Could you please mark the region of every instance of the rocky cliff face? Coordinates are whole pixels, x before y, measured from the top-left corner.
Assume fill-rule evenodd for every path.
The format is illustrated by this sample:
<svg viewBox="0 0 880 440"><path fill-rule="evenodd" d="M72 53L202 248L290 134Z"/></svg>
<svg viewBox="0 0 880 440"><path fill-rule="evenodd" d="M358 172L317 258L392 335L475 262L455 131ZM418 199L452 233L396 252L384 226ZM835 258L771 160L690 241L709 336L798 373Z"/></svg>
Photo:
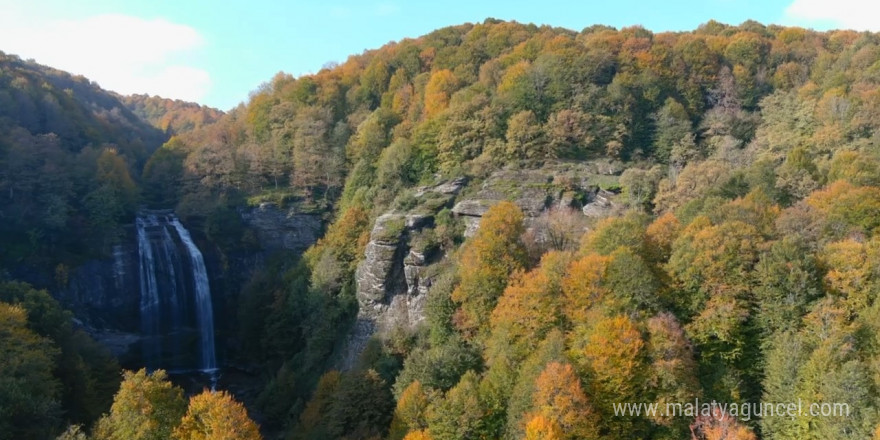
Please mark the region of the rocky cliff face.
<svg viewBox="0 0 880 440"><path fill-rule="evenodd" d="M413 233L434 227L435 212L451 205L454 198L466 183L466 179L458 179L435 186L420 188L415 194L420 206L409 213L389 212L376 219L364 256L356 271L357 295L359 311L355 328L350 336L343 355L342 368L352 368L358 356L372 336L387 337L396 329L414 330L424 319L424 308L431 283L431 278L424 276L425 268L444 257L437 249L424 249L410 241Z"/></svg>
<svg viewBox="0 0 880 440"><path fill-rule="evenodd" d="M268 251L273 251L283 249L302 252L316 242L320 236L322 229L322 219L320 215L312 213L304 213L299 211L294 207L283 209L272 203L262 203L258 207L242 210L241 215L244 222L255 231L262 249Z"/></svg>
<svg viewBox="0 0 880 440"><path fill-rule="evenodd" d="M73 311L80 321L96 329L113 329L124 332L137 332L139 327L139 283L137 247L133 237L122 244L113 246L112 258L88 261L70 274L67 288L59 291L57 296L61 303Z"/></svg>
<svg viewBox="0 0 880 440"><path fill-rule="evenodd" d="M559 164L531 170L501 170L488 177L474 193L464 197L453 207L452 212L464 220L466 228L465 236L470 237L477 231L481 218L491 206L503 200L510 200L520 207L526 217L527 228L533 220L554 207L566 207L583 209L584 215L591 217L601 217L613 211L615 194L600 187L602 183L614 187L621 169L612 162L604 161L576 164Z"/></svg>
<svg viewBox="0 0 880 440"><path fill-rule="evenodd" d="M128 227L121 244L114 247L109 258L91 260L70 271L66 286L53 292L65 307L73 311L78 323L123 360L129 358L137 364L137 345L140 341L140 301L141 293L137 242L133 227ZM203 252L209 274L218 321L217 334L219 339L223 339L231 319L236 319L237 307L228 301L248 276L235 276L250 273L262 263L264 253L283 249L302 253L319 239L323 227L321 218L318 214L298 212L294 209L282 209L273 204L266 203L257 207L241 211L240 215L247 226L253 230L260 244L260 250L243 255L222 255L199 233L195 238ZM223 350L222 344L217 350Z"/></svg>
<svg viewBox="0 0 880 440"><path fill-rule="evenodd" d="M615 208L614 193L601 189L598 182L616 182L615 168L608 163L598 164L587 163L575 165L563 165L532 170L503 170L492 174L477 187L463 194L467 180L460 179L417 190L414 195L418 201L417 207L407 212L389 212L376 218L363 259L356 271L357 293L359 311L356 325L343 356L342 368L351 368L371 337L386 338L396 329L413 330L424 320L424 306L430 293L432 279L426 276L428 267L445 257L439 251L414 247L411 238L414 234L433 227L435 214L444 207L453 206L452 211L465 225L465 236L470 237L478 230L481 218L491 206L503 200L511 200L524 211L527 223L533 222L553 207L564 206L583 210L585 217L605 216Z"/></svg>
<svg viewBox="0 0 880 440"><path fill-rule="evenodd" d="M76 324L91 334L93 338L107 347L124 364L138 361L133 349L141 340L139 333L140 321L140 293L138 267L138 253L133 234L126 234L130 239L126 239L123 244L114 246L111 258L89 261L70 273L66 288L56 291L56 297L64 306L74 312Z"/></svg>

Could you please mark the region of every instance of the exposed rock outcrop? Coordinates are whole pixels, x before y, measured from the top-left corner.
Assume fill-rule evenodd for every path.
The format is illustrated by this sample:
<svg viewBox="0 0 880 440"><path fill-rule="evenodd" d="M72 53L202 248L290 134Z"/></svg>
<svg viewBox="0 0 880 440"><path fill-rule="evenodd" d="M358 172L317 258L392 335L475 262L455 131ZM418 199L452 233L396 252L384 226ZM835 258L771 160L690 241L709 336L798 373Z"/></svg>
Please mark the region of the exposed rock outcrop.
<svg viewBox="0 0 880 440"><path fill-rule="evenodd" d="M356 327L349 340L343 362L343 368L351 368L371 336L387 337L396 328L413 329L424 319L423 310L431 280L423 280L421 276L422 269L430 262L428 256L423 252L410 248L408 241L409 234L430 224L433 220L432 216L421 214L417 216L394 213L386 213L376 219L365 252L365 257L356 270L357 294L359 309Z"/></svg>
<svg viewBox="0 0 880 440"><path fill-rule="evenodd" d="M375 317L382 313L382 307L387 304L386 297L392 297L406 290L403 274L403 256L406 248L402 246L406 225L404 216L399 214L384 214L376 219L371 234L371 238L365 249L365 258L357 268L356 277L358 287L357 296L362 314L368 317Z"/></svg>
<svg viewBox="0 0 880 440"><path fill-rule="evenodd" d="M124 332L137 332L139 328L139 319L140 295L137 248L133 236L125 241L125 245L115 245L110 259L91 260L70 272L66 288L58 291L57 296L60 302L67 308L73 311L76 316L90 327L98 329L112 329Z"/></svg>
<svg viewBox="0 0 880 440"><path fill-rule="evenodd" d="M469 199L459 202L453 207L452 212L464 220L465 226L465 236L469 237L474 235L479 227L481 217L488 211L491 206L499 202L500 200Z"/></svg>
<svg viewBox="0 0 880 440"><path fill-rule="evenodd" d="M464 178L416 189L417 206L404 212L391 212L383 214L376 219L362 260L356 271L357 295L359 306L358 318L343 355L341 369L352 368L371 336L387 337L396 329L413 329L424 320L424 309L430 290L432 280L425 276L431 265L442 258L442 253L432 248L424 249L413 243L412 237L424 229L433 227L434 217L439 210L452 204L456 196L461 197L451 210L466 225L465 236L471 236L477 231L482 216L495 204L503 200L511 200L523 210L527 224L536 220L551 207L560 206L582 209L590 215L603 215L613 208L614 193L600 189L599 183L616 182L611 174L616 169L610 164L581 163L577 164L559 164L534 170L502 170L494 173L482 182L478 190L465 196L460 195L467 182Z"/></svg>
<svg viewBox="0 0 880 440"><path fill-rule="evenodd" d="M614 163L606 161L575 164L559 164L531 170L502 170L494 173L483 182L479 190L457 202L451 211L464 221L466 227L465 236L473 236L479 227L480 219L491 206L503 200L510 200L520 207L527 218L527 222L538 217L549 208L559 206L584 209L585 215L596 217L607 214L613 207L614 194L600 188L600 182L611 181L616 182L614 173L619 172Z"/></svg>
<svg viewBox="0 0 880 440"><path fill-rule="evenodd" d="M605 190L597 189L593 194L592 192L590 202L584 205L582 209L583 214L587 216L596 218L605 216L614 209L615 205L612 201L615 195L615 194Z"/></svg>
<svg viewBox="0 0 880 440"><path fill-rule="evenodd" d="M410 238L418 231L433 227L436 212L450 205L455 195L463 188L467 180L460 178L434 186L418 188L415 195L420 204L410 212L402 213L392 212L381 215L375 221L363 258L356 271L357 295L359 311L355 327L349 338L343 357L341 367L345 369L354 367L358 356L372 336L387 337L397 328L412 330L424 320L424 308L432 281L424 275L426 267L440 259L442 255L434 249L422 249L411 245Z"/></svg>
<svg viewBox="0 0 880 440"><path fill-rule="evenodd" d="M320 236L322 228L322 218L318 214L306 212L300 212L295 206L284 210L273 203L261 203L259 206L242 211L241 216L244 222L255 231L262 249L270 251L283 249L302 252L316 242Z"/></svg>

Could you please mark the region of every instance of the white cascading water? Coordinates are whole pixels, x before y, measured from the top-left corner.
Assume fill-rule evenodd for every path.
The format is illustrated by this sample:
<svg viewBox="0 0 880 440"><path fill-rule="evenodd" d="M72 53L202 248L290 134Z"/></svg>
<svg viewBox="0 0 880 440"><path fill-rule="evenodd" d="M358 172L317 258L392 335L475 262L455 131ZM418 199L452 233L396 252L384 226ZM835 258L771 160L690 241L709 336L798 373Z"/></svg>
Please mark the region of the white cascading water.
<svg viewBox="0 0 880 440"><path fill-rule="evenodd" d="M216 379L217 364L215 352L212 302L209 281L203 255L193 241L189 232L174 215L169 213L153 214L142 214L136 219L141 297L140 305L141 327L144 337L144 361L149 369L164 367L162 359L164 355L178 356L180 338L175 333L184 330L188 323L194 323L198 329L199 370L212 376L212 382ZM180 256L184 249L188 257L189 265L182 264ZM194 305L195 319L188 315L189 303ZM172 347L162 347L162 340ZM187 269L191 270L191 278L187 277Z"/></svg>
<svg viewBox="0 0 880 440"><path fill-rule="evenodd" d="M195 284L196 312L201 334L201 349L202 371L212 373L217 370L216 361L214 337L213 312L209 281L202 254L193 241L189 233L183 226L176 217L171 217L170 221L188 250L191 259Z"/></svg>
<svg viewBox="0 0 880 440"><path fill-rule="evenodd" d="M160 356L160 350L159 341L156 336L159 331L160 304L154 257L150 240L147 234L147 227L156 226L158 222L154 216L138 217L136 221L139 259L139 269L141 293L140 300L141 332L147 338L144 343L144 359L148 367L155 368L153 364Z"/></svg>

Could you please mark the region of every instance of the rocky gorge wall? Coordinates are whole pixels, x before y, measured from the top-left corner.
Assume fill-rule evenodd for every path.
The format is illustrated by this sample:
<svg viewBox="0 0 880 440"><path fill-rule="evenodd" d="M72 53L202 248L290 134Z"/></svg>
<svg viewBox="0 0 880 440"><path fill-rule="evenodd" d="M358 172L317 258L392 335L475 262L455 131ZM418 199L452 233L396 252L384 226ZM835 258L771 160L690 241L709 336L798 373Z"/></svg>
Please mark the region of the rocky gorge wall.
<svg viewBox="0 0 880 440"><path fill-rule="evenodd" d="M125 227L125 235L107 258L90 260L71 270L65 285L52 292L64 306L74 312L76 322L111 350L124 364L141 365L137 348L141 342L140 303L141 292L138 259L138 248L134 225ZM282 249L300 254L317 241L322 232L323 220L319 214L299 212L295 207L285 209L270 203L265 203L256 207L244 208L238 212L244 225L252 231L258 242L258 247L251 251L225 255L207 238L197 225L193 225L193 237L204 256L210 280L215 313L217 317L218 352L222 353L225 347L224 341L232 337L232 322L237 318L236 294L251 273L262 265L266 255Z"/></svg>
<svg viewBox="0 0 880 440"><path fill-rule="evenodd" d="M435 216L442 208L449 208L458 220L464 223L464 237L473 236L479 228L481 218L493 205L508 199L524 210L526 228L532 228L538 219L555 207L577 208L585 218L598 218L608 215L618 207L615 193L602 188L600 183L615 182L621 168L605 163L584 163L529 170L503 170L495 172L478 184L468 186L468 181L462 178L419 189L415 192L416 207L403 212L393 210L381 215L375 220L363 258L356 271L356 293L359 307L357 321L343 352L341 363L343 369L352 368L371 337L388 338L396 330L413 331L425 318L425 308L432 284L431 267L447 257L438 249L421 247L411 239L417 233L434 227Z"/></svg>

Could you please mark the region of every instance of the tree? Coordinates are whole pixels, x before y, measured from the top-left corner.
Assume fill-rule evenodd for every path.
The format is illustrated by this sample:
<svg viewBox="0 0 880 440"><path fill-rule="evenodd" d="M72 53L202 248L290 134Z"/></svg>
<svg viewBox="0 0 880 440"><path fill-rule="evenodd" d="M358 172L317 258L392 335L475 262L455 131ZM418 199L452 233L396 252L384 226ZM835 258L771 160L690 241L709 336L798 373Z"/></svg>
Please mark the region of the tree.
<svg viewBox="0 0 880 440"><path fill-rule="evenodd" d="M428 408L430 395L429 390L425 390L419 381L415 380L407 386L398 398L397 403L391 425L390 439L398 439L403 438L408 433L420 431L427 428L426 413Z"/></svg>
<svg viewBox="0 0 880 440"><path fill-rule="evenodd" d="M649 364L646 383L647 392L661 408L670 403L690 402L701 393L697 378L698 372L692 345L675 316L667 311L651 318L647 322L647 338L646 351ZM667 417L657 417L652 420L657 424L669 430L671 436L683 439L687 432L687 420Z"/></svg>
<svg viewBox="0 0 880 440"><path fill-rule="evenodd" d="M577 249L581 238L585 230L588 219L580 210L569 207L560 206L551 208L532 220L530 229L526 231L525 241L529 252L531 261L537 261L546 252L550 250L565 251L572 251Z"/></svg>
<svg viewBox="0 0 880 440"><path fill-rule="evenodd" d="M798 372L808 358L810 348L803 336L792 330L779 330L767 339L766 357L762 385L764 389L762 400L769 402L793 402L797 400ZM763 417L761 421L762 433L768 438L793 438L797 436L799 420L787 417Z"/></svg>
<svg viewBox="0 0 880 440"><path fill-rule="evenodd" d="M98 157L96 165L96 180L102 185L106 185L118 192L121 202L125 208L126 212L131 212L137 201L137 187L130 175L128 167L123 157L119 155L116 149L112 148L105 148Z"/></svg>
<svg viewBox="0 0 880 440"><path fill-rule="evenodd" d="M458 327L472 335L487 335L489 317L505 287L511 274L525 265L526 259L526 252L520 237L524 231L522 211L511 202L500 202L489 209L482 218L479 230L473 238L463 246L460 261L460 285L452 292L452 299L461 305L457 321Z"/></svg>
<svg viewBox="0 0 880 440"><path fill-rule="evenodd" d="M612 404L616 402L628 402L637 401L644 389L646 376L646 347L641 332L633 321L624 314L610 317L599 317L594 321L575 327L570 337L569 355L581 374L589 385L588 393L592 398L598 412L604 416L599 419L603 428L619 435L628 432L640 432L639 421L612 417Z"/></svg>
<svg viewBox="0 0 880 440"><path fill-rule="evenodd" d="M854 185L861 186L880 186L880 165L877 158L866 154L855 151L839 150L835 152L828 171L827 181L832 182L839 180L845 180Z"/></svg>
<svg viewBox="0 0 880 440"><path fill-rule="evenodd" d="M100 419L95 429L94 436L97 440L161 440L170 438L175 429L180 423L186 411L186 403L181 389L171 384L164 370L159 370L148 374L144 368L136 372L126 371L123 375L123 381L115 397L109 413Z"/></svg>
<svg viewBox="0 0 880 440"><path fill-rule="evenodd" d="M660 180L663 176L663 169L659 166L655 166L647 170L637 168L627 168L621 175L620 180L620 184L627 198L629 205L634 208L638 208L642 209L649 208L649 204L654 200Z"/></svg>
<svg viewBox="0 0 880 440"><path fill-rule="evenodd" d="M564 433L560 438L569 439L587 439L598 438L597 421L590 404L581 387L580 381L571 365L551 361L537 379L533 396L533 404L535 415L531 418L543 416ZM531 422L526 428L527 437Z"/></svg>
<svg viewBox="0 0 880 440"><path fill-rule="evenodd" d="M305 190L307 195L311 195L315 189L320 188L326 193L331 186L338 186L340 167L341 151L336 151L329 143L330 115L328 111L324 109L310 107L299 110L292 122L293 133L292 138L292 153L291 157L293 168L291 184L295 187Z"/></svg>
<svg viewBox="0 0 880 440"><path fill-rule="evenodd" d="M424 108L426 117L431 117L446 109L449 103L450 96L458 88L458 80L453 72L447 69L437 71L432 74L425 87L424 100Z"/></svg>
<svg viewBox="0 0 880 440"><path fill-rule="evenodd" d="M548 252L542 259L539 267L527 273L519 272L515 273L510 283L500 298L491 316L492 335L486 352L491 365L493 356L493 341L496 348L502 339L509 348L511 360L515 363L526 356L529 350L545 337L548 331L557 326L561 318L561 311L559 301L562 291L562 279L570 258L568 254L557 252Z"/></svg>
<svg viewBox="0 0 880 440"><path fill-rule="evenodd" d="M86 433L83 429L81 425L69 425L68 428L57 437L56 440L88 440L88 437Z"/></svg>
<svg viewBox="0 0 880 440"><path fill-rule="evenodd" d="M177 440L262 440L257 426L248 416L244 407L225 391L216 392L204 390L201 394L194 396L190 399L188 410L173 433L173 438Z"/></svg>
<svg viewBox="0 0 880 440"><path fill-rule="evenodd" d="M880 240L874 238L866 243L860 242L852 239L828 244L821 253L821 259L826 272L824 279L827 290L844 298L848 309L856 313L860 313L874 303L880 290L880 279L878 279L878 269L877 260L880 255Z"/></svg>
<svg viewBox="0 0 880 440"><path fill-rule="evenodd" d="M581 253L585 254L593 252L603 255L610 255L621 247L626 247L637 253L642 253L644 249L644 240L646 217L638 212L629 212L624 217L610 217L600 221L593 230L583 236L581 248Z"/></svg>
<svg viewBox="0 0 880 440"><path fill-rule="evenodd" d="M404 440L433 440L429 433L425 430L420 431L415 431L411 432L404 437Z"/></svg>
<svg viewBox="0 0 880 440"><path fill-rule="evenodd" d="M611 136L613 127L606 116L588 114L576 109L570 109L566 108L550 115L544 127L548 145L548 151L552 152L552 157L565 158L581 158L604 153L604 144Z"/></svg>
<svg viewBox="0 0 880 440"><path fill-rule="evenodd" d="M299 427L301 432L314 438L323 438L327 437L326 428L322 425L323 419L330 409L333 397L338 390L341 380L341 373L335 370L331 370L323 374L320 378L311 397L307 403L299 418Z"/></svg>
<svg viewBox="0 0 880 440"><path fill-rule="evenodd" d="M142 175L143 195L146 203L152 206L158 207L175 205L179 199L184 171L183 162L186 156L183 143L177 137L173 137L154 153L144 166Z"/></svg>
<svg viewBox="0 0 880 440"><path fill-rule="evenodd" d="M691 129L691 123L686 110L679 102L672 98L667 98L664 106L653 115L656 127L654 138L654 154L662 163L669 163L675 145L680 144L683 140L688 139L692 136Z"/></svg>
<svg viewBox="0 0 880 440"><path fill-rule="evenodd" d="M530 355L520 364L515 382L511 388L507 404L507 413L506 434L507 438L521 438L524 434L525 426L528 421L529 414L533 411L534 405L532 397L535 392L537 379L550 362L565 362L565 338L559 330L552 330Z"/></svg>
<svg viewBox="0 0 880 440"><path fill-rule="evenodd" d="M481 360L478 353L464 343L460 337L452 337L442 343L428 348L415 348L404 361L404 366L398 376L394 386L396 395L400 395L412 382L418 380L425 387L438 390L445 391L456 385L464 373L479 367Z"/></svg>
<svg viewBox="0 0 880 440"><path fill-rule="evenodd" d="M27 313L24 308L0 302L0 373L0 438L6 439L31 438L47 438L57 428L59 404L59 383L53 376L54 361L59 352L50 339L40 336L27 327Z"/></svg>
<svg viewBox="0 0 880 440"><path fill-rule="evenodd" d="M25 283L17 282L0 283L0 302L5 302L23 308L27 313L28 328L41 337L51 340L52 350L60 349L59 353L51 356L53 362L52 373L54 377L46 383L56 387L60 392L59 398L67 422L74 423L91 424L101 416L110 406L120 381L118 364L110 352L102 345L91 339L84 331L73 328L72 314L64 309L46 290L38 290Z"/></svg>
<svg viewBox="0 0 880 440"><path fill-rule="evenodd" d="M727 164L714 160L701 161L687 164L676 177L671 179L663 179L658 186L658 190L653 202L657 212L663 213L671 211L675 211L690 201L697 200L722 183L729 179L731 171Z"/></svg>
<svg viewBox="0 0 880 440"><path fill-rule="evenodd" d="M720 409L714 409L710 415L699 415L691 426L692 439L697 440L757 440L757 437L752 430L738 422L735 417L725 413Z"/></svg>
<svg viewBox="0 0 880 440"><path fill-rule="evenodd" d="M806 204L824 217L825 234L833 238L841 238L851 232L869 232L880 226L880 188L872 187L856 187L845 181L837 181L820 190L814 192L805 199Z"/></svg>
<svg viewBox="0 0 880 440"><path fill-rule="evenodd" d="M780 330L798 330L801 319L807 312L812 302L822 295L819 271L819 263L804 243L794 237L786 237L773 243L768 251L763 253L756 267L756 278L757 286L754 292L759 311L758 322L768 335Z"/></svg>
<svg viewBox="0 0 880 440"><path fill-rule="evenodd" d="M681 231L682 226L677 217L673 214L668 212L660 216L647 226L645 236L646 256L651 263L658 265L665 263L669 259L673 244Z"/></svg>
<svg viewBox="0 0 880 440"><path fill-rule="evenodd" d="M505 151L507 158L514 159L528 159L535 160L555 158L555 154L547 148L548 145L545 139L541 125L533 113L529 110L525 110L510 117L506 134L507 145Z"/></svg>
<svg viewBox="0 0 880 440"><path fill-rule="evenodd" d="M502 129L503 115L500 109L493 105L490 96L478 89L471 88L463 90L457 93L448 110L444 112L437 139L437 165L439 170L444 173L461 172L462 165L467 161L477 158L483 153L503 145L503 137L504 133Z"/></svg>
<svg viewBox="0 0 880 440"><path fill-rule="evenodd" d="M343 374L338 387L332 398L327 413L323 415L329 438L340 439L358 439L384 436L391 421L394 405L393 397L388 386L375 370L370 369L366 371L352 371Z"/></svg>
<svg viewBox="0 0 880 440"><path fill-rule="evenodd" d="M821 177L815 164L806 149L800 147L796 147L789 151L784 162L777 170L777 178L776 187L783 191L791 197L796 200L804 198L820 186Z"/></svg>
<svg viewBox="0 0 880 440"><path fill-rule="evenodd" d="M484 415L484 411L480 401L479 390L479 379L474 371L469 371L463 375L460 382L446 393L442 399L438 399L430 406L427 414L428 432L431 438L435 440L454 440L466 438L479 438L482 431L482 419Z"/></svg>
<svg viewBox="0 0 880 440"><path fill-rule="evenodd" d="M628 247L620 247L610 255L610 261L605 274L606 283L613 297L613 302L624 311L640 311L653 312L659 310L661 304L660 285L659 281L643 258Z"/></svg>
<svg viewBox="0 0 880 440"><path fill-rule="evenodd" d="M571 263L562 282L562 287L565 301L565 305L562 309L569 321L574 325L586 323L593 314L595 309L602 307L608 295L608 287L605 280L605 273L611 258L594 254L590 254Z"/></svg>
<svg viewBox="0 0 880 440"><path fill-rule="evenodd" d="M644 368L643 361L645 344L641 334L635 323L624 315L619 315L614 317L604 318L592 325L583 340L576 341L577 345L572 345L572 353L576 359L580 360L588 376L594 380L590 383L596 388L596 395L601 397L605 402L618 397L623 401L628 397L632 397L640 387Z"/></svg>
<svg viewBox="0 0 880 440"><path fill-rule="evenodd" d="M525 431L525 440L562 440L564 435L562 430L558 425L548 418L541 415L536 415L527 423Z"/></svg>
<svg viewBox="0 0 880 440"><path fill-rule="evenodd" d="M873 397L872 367L860 357L864 349L856 335L863 331L858 322L851 322L848 312L839 299L828 297L816 303L804 320L804 327L797 335L785 337L777 343L769 356L766 385L768 392L775 396L788 397L794 392L793 400L808 402L832 402L850 407L850 414L825 416L808 413L800 415L790 422L780 421L767 426L779 437L791 437L813 439L848 437L857 438L869 438L878 421L876 401ZM783 376L793 371L797 372L794 378Z"/></svg>
<svg viewBox="0 0 880 440"><path fill-rule="evenodd" d="M691 294L683 296L689 299L690 304L680 304L691 313L701 312L706 301L717 292L743 293L751 283L751 273L757 259L763 240L754 226L738 221L732 221L713 226L706 217L699 217L686 227L674 244L671 255L666 267L680 288Z"/></svg>

